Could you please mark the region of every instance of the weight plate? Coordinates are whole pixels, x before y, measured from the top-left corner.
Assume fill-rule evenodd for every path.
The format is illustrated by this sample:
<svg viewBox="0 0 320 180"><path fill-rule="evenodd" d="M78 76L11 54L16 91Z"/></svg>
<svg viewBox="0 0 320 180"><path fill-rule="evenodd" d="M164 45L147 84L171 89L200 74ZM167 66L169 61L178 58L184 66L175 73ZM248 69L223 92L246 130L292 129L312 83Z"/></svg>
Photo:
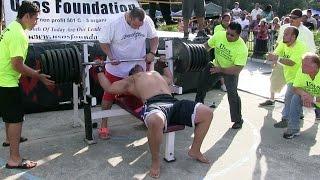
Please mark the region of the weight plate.
<svg viewBox="0 0 320 180"><path fill-rule="evenodd" d="M70 81L68 82L73 82L74 77L76 76L74 68L74 65L71 53L68 48L63 49L65 50L67 57L67 59L69 63L70 72L71 76L70 77Z"/></svg>
<svg viewBox="0 0 320 180"><path fill-rule="evenodd" d="M48 67L48 75L52 76L51 77L50 79L54 81L55 81L55 77L56 79L55 75L53 62L51 54L49 50L45 50L45 54L47 59L49 69Z"/></svg>
<svg viewBox="0 0 320 180"><path fill-rule="evenodd" d="M77 58L77 62L78 66L77 65L79 72L79 78L77 82L75 83L79 83L81 82L82 74L82 61L83 63L82 57L80 51L77 47L76 45L73 45Z"/></svg>
<svg viewBox="0 0 320 180"><path fill-rule="evenodd" d="M183 73L187 71L190 66L190 60L191 54L189 46L185 43L180 41L173 41L175 42L174 45L175 48L173 48L173 56L176 60L174 62L175 70L179 73Z"/></svg>
<svg viewBox="0 0 320 180"><path fill-rule="evenodd" d="M195 53L196 59L194 71L198 71L199 69L199 67L201 63L201 57L200 52L198 46L198 44L194 44L195 49Z"/></svg>
<svg viewBox="0 0 320 180"><path fill-rule="evenodd" d="M58 84L60 83L60 69L58 61L57 56L54 50L50 50L50 51L52 58L55 75L55 79L57 85Z"/></svg>
<svg viewBox="0 0 320 180"><path fill-rule="evenodd" d="M72 48L68 48L71 53L74 66L75 75L73 81L73 82L77 83L80 78L80 72L78 66L78 60L74 49Z"/></svg>
<svg viewBox="0 0 320 180"><path fill-rule="evenodd" d="M59 72L60 79L60 83L64 83L65 81L65 70L66 72L64 65L62 56L59 50L58 49L54 49L55 53L57 56L57 60L59 64L59 68L60 74Z"/></svg>
<svg viewBox="0 0 320 180"><path fill-rule="evenodd" d="M69 69L71 69L68 61L67 54L65 50L66 49L59 49L59 50L61 53L64 64L65 74L65 81L63 82L67 83L70 82L72 78L70 77L74 75L72 74L73 72Z"/></svg>
<svg viewBox="0 0 320 180"><path fill-rule="evenodd" d="M196 45L194 44L192 44L192 49L193 53L192 57L193 57L192 65L193 63L192 70L192 71L196 71L195 70L197 67L198 60L197 53Z"/></svg>
<svg viewBox="0 0 320 180"><path fill-rule="evenodd" d="M192 44L190 44L191 53L191 57L192 61L191 62L192 66L191 66L189 71L194 71L196 64L197 58L196 57L195 46Z"/></svg>
<svg viewBox="0 0 320 180"><path fill-rule="evenodd" d="M46 58L44 54L40 54L40 58L41 68L41 73L48 74L48 69L47 64L46 60L47 62Z"/></svg>
<svg viewBox="0 0 320 180"><path fill-rule="evenodd" d="M197 46L199 54L198 57L199 55L199 60L198 67L197 71L201 71L202 69L203 63L204 61L203 60L204 54L203 56L203 51L201 45L203 44L198 44Z"/></svg>

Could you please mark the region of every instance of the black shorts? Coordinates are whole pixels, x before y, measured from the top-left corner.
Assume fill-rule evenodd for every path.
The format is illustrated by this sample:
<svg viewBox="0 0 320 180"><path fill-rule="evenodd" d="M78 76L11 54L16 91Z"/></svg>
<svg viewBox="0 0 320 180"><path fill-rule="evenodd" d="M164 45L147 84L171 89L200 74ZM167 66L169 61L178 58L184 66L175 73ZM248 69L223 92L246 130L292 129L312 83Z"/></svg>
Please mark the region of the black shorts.
<svg viewBox="0 0 320 180"><path fill-rule="evenodd" d="M23 122L24 116L24 109L22 103L22 92L20 88L18 87L0 87L0 115L3 119L4 122L9 123L16 123Z"/></svg>
<svg viewBox="0 0 320 180"><path fill-rule="evenodd" d="M164 117L166 122L165 125L165 129L166 131L168 125L185 125L191 127L195 126L194 125L196 108L202 103L197 103L193 101L187 100L178 100L167 94L161 94L148 99L145 104L143 109L143 113L142 115L146 125L147 125L146 121L151 114L160 112Z"/></svg>

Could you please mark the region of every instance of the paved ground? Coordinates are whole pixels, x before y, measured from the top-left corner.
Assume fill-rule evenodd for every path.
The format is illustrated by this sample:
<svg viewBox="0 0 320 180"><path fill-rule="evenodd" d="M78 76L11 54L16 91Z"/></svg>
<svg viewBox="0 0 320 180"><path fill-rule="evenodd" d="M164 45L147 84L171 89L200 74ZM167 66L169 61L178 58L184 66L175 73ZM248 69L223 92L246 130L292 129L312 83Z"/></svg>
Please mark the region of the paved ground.
<svg viewBox="0 0 320 180"><path fill-rule="evenodd" d="M193 129L189 128L176 134L175 154L178 161L171 163L162 162L161 173L161 179L169 180L174 179L224 179L320 179L320 142L320 135L318 134L319 122L315 122L312 109L305 109L305 118L302 124L302 135L292 140L287 140L282 138L283 129L277 129L273 127L274 123L280 120L283 103L276 103L275 107L263 108L257 108L258 104L266 99L249 93L239 92L242 99L242 109L245 122L241 130L229 129L233 125L230 121L228 103L225 93L218 90L213 90L208 93L205 104L209 104L214 100L218 105L214 112L214 118L201 150L212 160L210 165L201 164L189 158L186 154L193 138ZM84 127L72 128L72 111L59 111L26 115L23 134L30 139L21 145L22 156L39 161L39 166L29 171L17 170L9 170L4 167L8 152L8 148L0 147L0 179L113 179L150 179L147 175L148 168L150 163L150 154L145 133L145 129L141 122L129 116L116 117L110 120L112 139L107 141L98 140L97 144L89 146L83 141L84 135ZM0 143L4 138L4 125L1 120L0 127ZM190 93L178 97L194 100L195 94ZM249 82L248 86L261 86L257 82L264 83L261 79L256 79L256 82ZM240 80L240 84L245 84L244 79L253 78L244 76Z"/></svg>

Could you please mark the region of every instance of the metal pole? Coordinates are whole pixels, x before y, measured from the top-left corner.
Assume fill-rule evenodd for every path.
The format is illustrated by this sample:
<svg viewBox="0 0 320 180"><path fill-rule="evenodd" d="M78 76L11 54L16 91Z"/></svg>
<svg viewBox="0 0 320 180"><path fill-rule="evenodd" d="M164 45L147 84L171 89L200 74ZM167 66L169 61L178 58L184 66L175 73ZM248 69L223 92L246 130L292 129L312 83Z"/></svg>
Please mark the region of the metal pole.
<svg viewBox="0 0 320 180"><path fill-rule="evenodd" d="M2 32L3 20L3 1L1 0L0 3L0 32Z"/></svg>

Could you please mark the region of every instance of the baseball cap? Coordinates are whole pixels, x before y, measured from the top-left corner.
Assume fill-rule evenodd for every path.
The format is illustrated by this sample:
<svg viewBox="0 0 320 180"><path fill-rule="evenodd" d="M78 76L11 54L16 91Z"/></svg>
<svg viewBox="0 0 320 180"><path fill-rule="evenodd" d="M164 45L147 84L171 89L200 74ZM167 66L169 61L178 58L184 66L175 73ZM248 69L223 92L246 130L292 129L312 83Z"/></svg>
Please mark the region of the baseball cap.
<svg viewBox="0 0 320 180"><path fill-rule="evenodd" d="M302 10L300 9L293 9L290 14L291 17L292 15L299 18L302 17Z"/></svg>

